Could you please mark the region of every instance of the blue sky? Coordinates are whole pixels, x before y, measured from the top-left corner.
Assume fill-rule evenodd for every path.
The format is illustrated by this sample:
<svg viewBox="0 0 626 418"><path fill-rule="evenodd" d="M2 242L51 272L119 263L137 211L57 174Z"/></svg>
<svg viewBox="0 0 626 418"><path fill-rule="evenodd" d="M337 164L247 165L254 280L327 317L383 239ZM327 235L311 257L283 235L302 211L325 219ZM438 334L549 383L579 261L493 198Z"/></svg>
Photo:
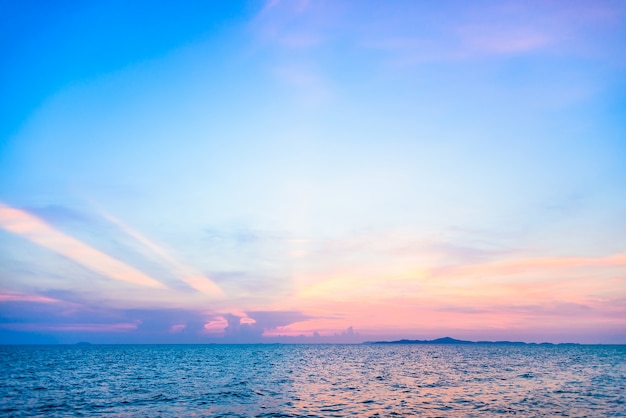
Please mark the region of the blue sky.
<svg viewBox="0 0 626 418"><path fill-rule="evenodd" d="M104 342L357 341L376 338L433 338L448 335L467 338L626 343L626 127L623 120L626 109L625 1L521 2L339 2L317 1L190 2L3 2L1 18L0 121L0 335L5 342L73 342L77 339Z"/></svg>

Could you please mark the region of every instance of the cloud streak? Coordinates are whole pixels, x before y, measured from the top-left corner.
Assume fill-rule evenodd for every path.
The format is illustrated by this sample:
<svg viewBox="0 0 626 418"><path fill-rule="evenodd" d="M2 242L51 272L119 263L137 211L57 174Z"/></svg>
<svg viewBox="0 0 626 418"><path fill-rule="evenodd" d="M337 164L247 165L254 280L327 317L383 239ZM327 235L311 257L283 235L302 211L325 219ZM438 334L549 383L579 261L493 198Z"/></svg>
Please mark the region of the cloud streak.
<svg viewBox="0 0 626 418"><path fill-rule="evenodd" d="M494 262L490 263L467 265L455 267L446 267L433 270L431 273L433 277L451 277L449 278L472 276L502 276L537 271L548 271L568 269L596 268L605 267L622 267L626 266L626 254L616 254L610 256L593 258L591 257L571 257L535 258Z"/></svg>
<svg viewBox="0 0 626 418"><path fill-rule="evenodd" d="M24 302L47 303L55 303L59 302L59 300L48 297L35 294L13 293L0 293L0 302Z"/></svg>
<svg viewBox="0 0 626 418"><path fill-rule="evenodd" d="M142 272L86 244L55 229L38 218L24 211L0 204L0 228L20 236L34 243L51 250L93 271L111 279L125 282L144 287L159 288L165 288L163 284Z"/></svg>
<svg viewBox="0 0 626 418"><path fill-rule="evenodd" d="M194 289L209 296L223 296L224 292L217 284L192 268L181 263L162 247L146 237L117 218L100 210L100 214L108 221L114 224L118 227L125 233L149 251L142 251L147 255L165 265L173 275Z"/></svg>

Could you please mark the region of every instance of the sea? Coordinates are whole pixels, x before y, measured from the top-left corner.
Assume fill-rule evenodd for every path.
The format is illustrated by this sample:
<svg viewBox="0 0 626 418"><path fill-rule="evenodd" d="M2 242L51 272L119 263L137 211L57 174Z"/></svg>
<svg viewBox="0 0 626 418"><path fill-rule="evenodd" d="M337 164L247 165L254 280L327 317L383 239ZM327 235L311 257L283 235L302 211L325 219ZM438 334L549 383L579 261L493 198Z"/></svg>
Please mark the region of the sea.
<svg viewBox="0 0 626 418"><path fill-rule="evenodd" d="M455 345L260 345L64 345L0 346L0 416L10 416L227 417L390 417L394 416L457 417L515 415L524 417L545 416L592 417L626 416L626 346L612 345L543 346Z"/></svg>

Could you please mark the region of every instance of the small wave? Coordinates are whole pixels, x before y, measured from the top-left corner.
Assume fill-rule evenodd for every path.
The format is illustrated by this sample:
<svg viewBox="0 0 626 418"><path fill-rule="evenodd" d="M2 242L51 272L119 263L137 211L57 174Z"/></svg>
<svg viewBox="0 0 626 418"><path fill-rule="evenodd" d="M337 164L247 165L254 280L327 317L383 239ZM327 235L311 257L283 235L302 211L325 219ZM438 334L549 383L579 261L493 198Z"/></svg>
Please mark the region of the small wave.
<svg viewBox="0 0 626 418"><path fill-rule="evenodd" d="M384 346L277 346L250 349L245 346L158 346L92 347L88 350L76 350L72 356L53 346L46 348L45 363L30 350L0 347L0 355L11 349L11 364L0 364L0 416L85 414L123 416L235 416L281 417L304 416L453 416L509 414L513 415L626 416L625 400L622 389L626 386L626 362L621 348L589 347L551 348L550 356L535 347L504 347L498 350L476 347L395 347L391 350ZM581 350L581 355L572 356L573 350Z"/></svg>

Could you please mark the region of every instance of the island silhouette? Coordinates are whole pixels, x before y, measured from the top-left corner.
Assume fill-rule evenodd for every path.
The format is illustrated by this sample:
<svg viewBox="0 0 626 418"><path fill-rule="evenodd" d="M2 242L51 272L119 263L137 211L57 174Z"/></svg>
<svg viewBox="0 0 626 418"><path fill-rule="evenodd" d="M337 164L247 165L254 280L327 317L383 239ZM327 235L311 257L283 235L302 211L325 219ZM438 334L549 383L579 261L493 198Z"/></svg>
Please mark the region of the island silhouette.
<svg viewBox="0 0 626 418"><path fill-rule="evenodd" d="M543 346L564 345L580 345L576 343L559 343L557 344L548 342L536 343L533 342L529 343L517 341L475 341L461 340L449 337L445 337L432 340L414 340L404 339L392 341L367 341L362 344L399 344L432 345L517 345L521 346L526 345L539 345Z"/></svg>

